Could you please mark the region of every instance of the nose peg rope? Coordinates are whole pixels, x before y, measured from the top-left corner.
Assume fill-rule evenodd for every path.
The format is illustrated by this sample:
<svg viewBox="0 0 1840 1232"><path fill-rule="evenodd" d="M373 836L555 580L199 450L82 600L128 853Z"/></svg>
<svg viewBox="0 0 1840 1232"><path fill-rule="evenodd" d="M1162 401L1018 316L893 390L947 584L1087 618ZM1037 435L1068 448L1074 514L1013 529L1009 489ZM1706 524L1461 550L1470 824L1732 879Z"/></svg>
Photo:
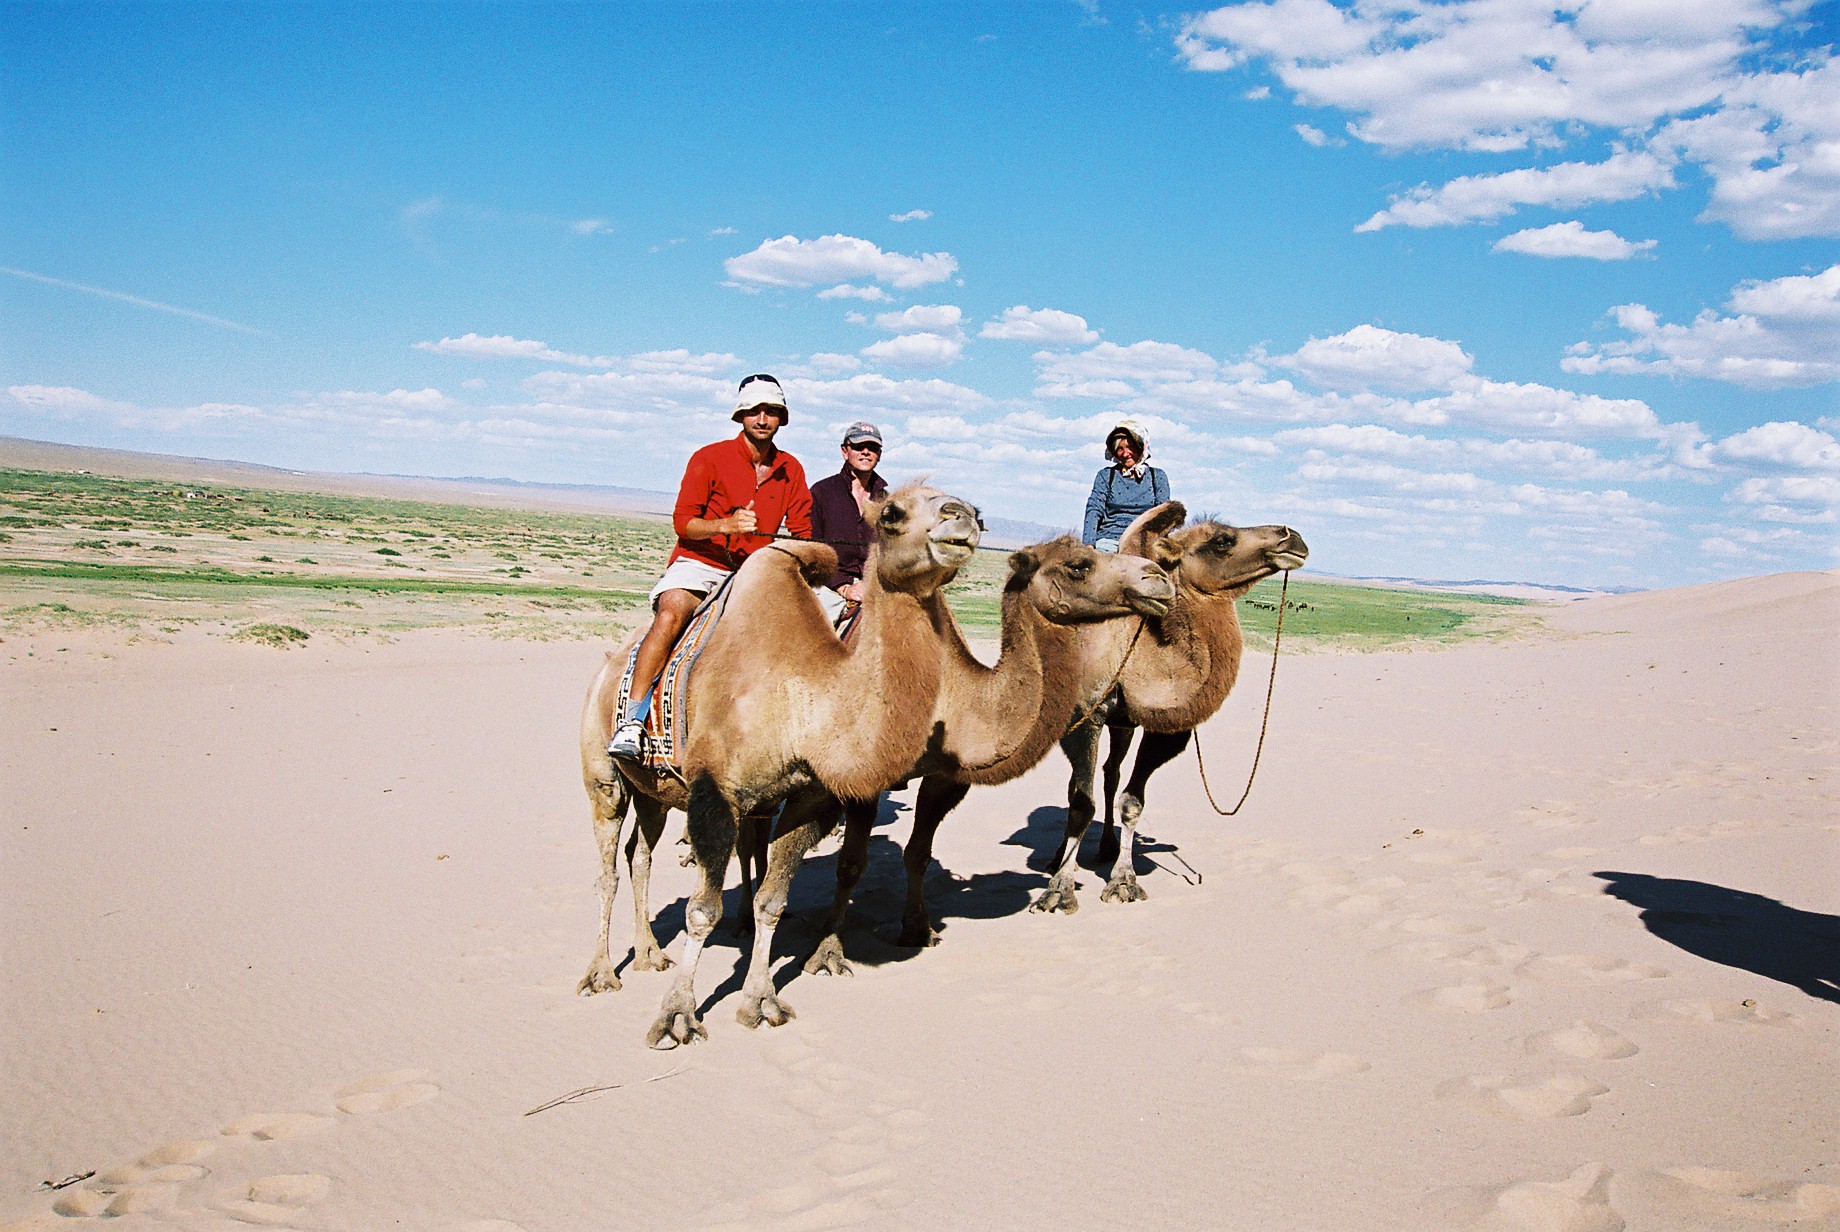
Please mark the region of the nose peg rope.
<svg viewBox="0 0 1840 1232"><path fill-rule="evenodd" d="M1237 814L1248 798L1257 772L1267 731L1272 700L1275 689L1275 679L1290 572L1287 568L1284 573L1273 646L1271 671L1260 731L1246 787L1239 800L1231 809L1222 809L1215 801L1207 781L1199 730L1195 732L1194 743L1201 780L1208 803L1219 816L1232 816Z"/></svg>

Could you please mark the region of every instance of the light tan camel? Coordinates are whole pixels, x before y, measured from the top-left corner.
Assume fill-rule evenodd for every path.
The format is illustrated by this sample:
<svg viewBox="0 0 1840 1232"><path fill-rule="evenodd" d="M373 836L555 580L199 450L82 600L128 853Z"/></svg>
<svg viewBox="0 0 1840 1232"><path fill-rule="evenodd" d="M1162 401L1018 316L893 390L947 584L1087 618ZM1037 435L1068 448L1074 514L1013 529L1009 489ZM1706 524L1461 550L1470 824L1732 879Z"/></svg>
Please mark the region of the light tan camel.
<svg viewBox="0 0 1840 1232"><path fill-rule="evenodd" d="M972 506L932 489L910 484L870 509L876 537L865 573L864 608L850 643L839 643L807 583L834 568L834 553L821 543L781 543L753 555L734 576L724 617L712 627L687 689L690 737L684 756L684 786L672 778L607 758L604 746L617 696L619 669L610 659L591 686L582 721L581 752L603 862L601 942L579 989L585 993L619 987L607 952L622 819L630 799L639 813L631 858L635 885L635 965L659 970L671 965L655 941L643 892L667 808L683 808L702 883L687 902L683 961L647 1038L654 1047L685 1043L704 1036L692 987L697 958L720 917L723 880L741 819L766 817L785 800L766 877L755 899L755 947L738 1019L750 1026L784 1023L793 1013L772 992L768 954L797 859L837 820L831 795L874 795L899 779L925 746L941 672L939 643L924 603L969 559L980 533Z"/></svg>
<svg viewBox="0 0 1840 1232"><path fill-rule="evenodd" d="M1105 763L1105 824L1100 858L1109 854L1118 771L1136 726L1145 728L1145 737L1117 811L1124 833L1101 901L1136 902L1147 897L1133 870L1136 829L1149 776L1186 748L1196 727L1217 712L1236 680L1244 645L1234 603L1255 583L1277 572L1302 566L1309 548L1295 531L1282 525L1236 528L1210 519L1178 530L1187 513L1178 501L1147 511L1120 540L1119 553L1167 559L1176 552L1177 597L1166 616L1149 622L1114 689L1090 720L1067 733L1060 743L1071 764L1065 834L1047 889L1031 904L1031 911L1077 911L1075 880L1079 846L1096 813L1092 787L1100 732L1108 724L1126 731L1113 737L1113 755ZM1081 630L1082 638L1122 655L1129 628L1106 623ZM1102 679L1092 681L1092 698L1103 685ZM1087 661L1108 662L1103 650Z"/></svg>
<svg viewBox="0 0 1840 1232"><path fill-rule="evenodd" d="M1014 552L1001 602L1002 628L1000 656L993 667L976 659L940 595L928 602L944 651L944 673L933 715L935 724L927 749L907 777L920 777L912 833L904 850L908 892L899 944L925 947L936 940L924 898L924 880L937 827L973 785L1010 782L1038 764L1076 716L1075 703L1088 672L1077 658L1080 645L1073 626L1135 615L1161 616L1175 596L1175 588L1161 568L1141 556L1101 553L1067 536ZM845 801L846 831L838 861L836 895L822 942L803 968L807 973L849 974L839 934L852 892L865 869L868 842L880 797Z"/></svg>

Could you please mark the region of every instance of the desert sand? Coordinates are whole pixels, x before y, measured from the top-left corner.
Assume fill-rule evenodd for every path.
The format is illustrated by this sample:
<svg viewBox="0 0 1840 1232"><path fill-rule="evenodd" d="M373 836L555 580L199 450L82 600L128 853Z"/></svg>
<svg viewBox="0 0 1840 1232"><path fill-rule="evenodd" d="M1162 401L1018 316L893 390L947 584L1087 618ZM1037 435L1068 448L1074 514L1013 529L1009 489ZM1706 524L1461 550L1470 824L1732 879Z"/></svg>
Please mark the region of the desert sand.
<svg viewBox="0 0 1840 1232"><path fill-rule="evenodd" d="M50 633L0 643L0 1228L421 1230L1063 1228L1687 1230L1840 1227L1839 574L1788 575L1568 604L1538 636L1408 652L1285 654L1259 780L1239 817L1215 817L1187 756L1151 783L1139 905L1101 904L1090 872L1075 916L1028 914L1061 825L1065 766L1057 754L1016 784L974 791L941 831L930 890L943 942L921 953L892 947L909 792L890 797L846 940L854 979L800 975L834 872L827 845L800 872L778 977L797 1020L753 1033L733 1021L739 951L725 928L701 967L708 1042L666 1053L642 1045L669 976L626 969L623 990L585 999L573 991L594 947L597 863L575 753L576 708L603 648L586 642L516 643L435 631L285 650L192 637L127 645L100 632ZM1217 796L1238 797L1258 726L1267 659L1249 654L1238 691L1200 735ZM653 886L662 937L675 952L690 875L668 855Z"/></svg>

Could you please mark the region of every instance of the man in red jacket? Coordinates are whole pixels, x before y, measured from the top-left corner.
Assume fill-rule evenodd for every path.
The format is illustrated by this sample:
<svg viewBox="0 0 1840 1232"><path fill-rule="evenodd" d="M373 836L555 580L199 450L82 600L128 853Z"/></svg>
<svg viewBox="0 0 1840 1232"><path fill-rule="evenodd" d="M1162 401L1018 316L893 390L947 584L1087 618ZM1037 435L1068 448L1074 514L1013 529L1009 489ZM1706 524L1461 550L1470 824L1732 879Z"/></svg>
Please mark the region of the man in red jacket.
<svg viewBox="0 0 1840 1232"><path fill-rule="evenodd" d="M616 757L637 758L650 692L677 639L700 603L751 553L768 544L782 526L794 537L811 538L811 496L799 460L774 445L774 437L789 419L784 393L775 377L757 373L741 381L733 419L741 425L739 436L700 448L690 459L675 504L673 520L678 539L663 575L650 593L655 616L639 647L624 719L617 727L607 749Z"/></svg>

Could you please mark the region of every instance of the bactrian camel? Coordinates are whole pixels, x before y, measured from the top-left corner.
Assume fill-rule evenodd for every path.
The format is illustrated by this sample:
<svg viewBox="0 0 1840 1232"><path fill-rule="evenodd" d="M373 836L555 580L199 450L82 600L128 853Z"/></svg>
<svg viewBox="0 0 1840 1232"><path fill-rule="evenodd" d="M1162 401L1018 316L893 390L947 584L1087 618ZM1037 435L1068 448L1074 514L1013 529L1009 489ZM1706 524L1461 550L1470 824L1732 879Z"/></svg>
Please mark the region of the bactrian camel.
<svg viewBox="0 0 1840 1232"><path fill-rule="evenodd" d="M974 785L1008 782L1036 766L1071 723L1086 671L1079 661L1075 626L1135 615L1161 616L1176 592L1164 571L1142 556L1101 553L1068 536L1013 552L1001 602L1002 629L999 658L991 667L975 658L940 594L927 601L943 650L943 675L927 748L908 775L922 780L916 799L912 832L904 851L908 890L899 944L928 946L936 940L923 893L936 828ZM846 831L838 860L836 895L824 938L804 969L809 973L845 974L849 971L839 935L852 891L866 867L867 847L879 800L870 796L845 802Z"/></svg>
<svg viewBox="0 0 1840 1232"><path fill-rule="evenodd" d="M1177 596L1164 617L1149 620L1112 692L1088 721L1068 732L1060 744L1071 764L1065 834L1047 887L1031 906L1033 911L1077 911L1075 880L1080 843L1095 815L1093 777L1102 727L1145 728L1144 739L1116 811L1124 833L1101 901L1134 902L1146 898L1134 871L1135 836L1149 777L1188 746L1196 727L1217 712L1236 681L1244 644L1234 604L1253 584L1280 571L1301 567L1309 551L1298 533L1286 526L1238 528L1211 519L1177 530L1187 515L1180 502L1170 502L1143 514L1120 541L1119 552L1173 562ZM1119 768L1130 742L1129 729L1113 736L1113 755L1104 766L1105 822L1101 858L1111 845ZM1122 655L1131 632L1129 621L1091 626L1080 633L1084 639ZM1106 662L1103 650L1088 661Z"/></svg>
<svg viewBox="0 0 1840 1232"><path fill-rule="evenodd" d="M754 897L755 943L737 1017L745 1026L780 1025L793 1015L770 984L769 951L795 867L805 851L837 822L836 797L873 796L899 780L924 749L941 674L939 642L924 603L971 557L980 534L976 512L968 503L926 487L910 484L870 508L875 539L865 571L863 609L850 642L839 643L808 584L834 568L835 553L824 544L780 543L751 555L730 583L726 614L711 628L688 685L689 739L682 759L686 788L671 778L607 758L604 745L616 701L619 668L611 657L591 687L582 722L582 758L603 862L601 943L580 988L585 992L617 987L607 951L622 819L629 798L639 804L635 857L635 965L661 969L671 965L657 945L641 888L668 807L683 807L701 882L686 904L683 957L646 1042L667 1047L705 1037L693 989L697 958L722 915L721 891L742 818L763 818L784 801L762 885Z"/></svg>

